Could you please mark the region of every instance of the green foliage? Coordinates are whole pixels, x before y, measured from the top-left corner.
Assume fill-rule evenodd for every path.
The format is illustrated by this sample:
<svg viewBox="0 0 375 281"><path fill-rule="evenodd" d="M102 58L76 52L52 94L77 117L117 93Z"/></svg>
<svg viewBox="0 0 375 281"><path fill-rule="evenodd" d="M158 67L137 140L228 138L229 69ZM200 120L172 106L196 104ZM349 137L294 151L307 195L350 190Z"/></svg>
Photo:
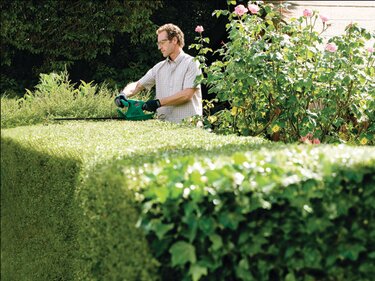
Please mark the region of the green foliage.
<svg viewBox="0 0 375 281"><path fill-rule="evenodd" d="M113 88L120 87L134 79L135 73L144 72L157 58L149 52L156 48L150 42L154 42L156 26L151 20L151 16L162 6L162 1L123 1L119 0L101 1L86 0L82 1L58 1L54 0L40 1L15 1L5 0L0 2L1 18L1 86L2 91L15 89L20 97L24 88L31 88L36 84L40 73L58 72L68 68L74 81L85 80L94 80L99 83L106 82Z"/></svg>
<svg viewBox="0 0 375 281"><path fill-rule="evenodd" d="M372 201L375 191L375 152L373 148L364 149L341 146L329 147L288 146L273 150L263 149L256 151L240 151L225 157L188 156L183 158L167 159L143 169L137 184L145 187L139 192L143 207L141 225L146 231L154 254L164 266L162 280L357 280L371 280L375 272L372 266L374 259L375 228L370 222L375 214Z"/></svg>
<svg viewBox="0 0 375 281"><path fill-rule="evenodd" d="M154 120L144 122L117 121L97 122L80 121L28 126L1 130L1 268L2 280L123 280L125 276L128 281L156 280L158 276L156 270L157 263L150 253L143 231L135 226L139 217L139 205L134 198L135 194L133 190L139 188L136 182L131 186L126 183L127 176L136 176L134 167L141 167L162 158L192 153L216 155L218 150L229 153L246 148L256 148L265 141L255 138L241 138L233 136L218 136L196 128L194 129ZM195 268L195 274L199 274L199 268Z"/></svg>
<svg viewBox="0 0 375 281"><path fill-rule="evenodd" d="M22 50L26 50L34 54L43 53L47 59L57 62L59 57L66 61L72 61L82 59L92 60L101 54L109 54L112 45L117 33L130 33L132 42L143 42L153 38L155 25L148 19L154 10L160 7L161 1L123 1L111 0L106 2L98 1L45 1L41 2L25 1L2 1L0 7L2 11L1 23L1 35L2 47L5 51L2 55L2 64L11 64L10 55L7 51L12 46Z"/></svg>
<svg viewBox="0 0 375 281"><path fill-rule="evenodd" d="M248 13L241 16L226 10L214 11L216 16L227 15L229 20L227 27L229 41L216 51L220 58L209 66L205 64L206 56L211 50L204 47L207 38L197 37L197 43L190 46L199 50L198 58L204 71L204 76L199 77L197 81L208 85L210 93L215 93L219 102L227 102L231 105L228 110L223 110L210 117L208 121L216 132L232 133L255 136L279 134L281 140L288 142L296 141L310 133L315 138L325 142L340 142L372 144L375 126L374 111L375 90L374 72L374 53L365 48L366 40L374 39L375 35L351 23L347 28L345 34L332 38L326 43L321 34L330 27L324 22L322 32L315 31L315 25L320 16L315 11L311 18L300 17L287 23L281 20L281 15L269 5L263 5L257 15ZM338 49L331 51L327 50L328 44L334 44Z"/></svg>
<svg viewBox="0 0 375 281"><path fill-rule="evenodd" d="M105 85L99 86L92 83L87 83L83 81L77 86L71 83L68 76L68 73L65 71L60 73L40 74L40 83L36 86L34 91L27 90L23 98L9 98L6 96L1 96L1 124L2 128L14 127L23 125L27 125L45 122L56 117L85 117L116 116L116 107L113 102L114 97L117 93L110 92Z"/></svg>
<svg viewBox="0 0 375 281"><path fill-rule="evenodd" d="M1 280L74 280L74 274L78 270L75 252L77 248L76 234L77 230L77 206L74 198L75 188L78 182L80 165L76 160L60 155L57 150L53 157L34 150L29 146L22 146L18 143L8 139L4 140L2 130L1 152Z"/></svg>
<svg viewBox="0 0 375 281"><path fill-rule="evenodd" d="M101 122L69 122L2 129L1 185L2 225L2 275L5 280L21 279L38 280L62 279L67 280L118 280L125 276L131 280L212 280L371 280L373 273L375 227L370 223L374 213L372 201L375 190L375 152L372 147L360 148L345 146L293 146L269 145L260 139L210 134L204 130L152 120L144 122L117 121Z"/></svg>

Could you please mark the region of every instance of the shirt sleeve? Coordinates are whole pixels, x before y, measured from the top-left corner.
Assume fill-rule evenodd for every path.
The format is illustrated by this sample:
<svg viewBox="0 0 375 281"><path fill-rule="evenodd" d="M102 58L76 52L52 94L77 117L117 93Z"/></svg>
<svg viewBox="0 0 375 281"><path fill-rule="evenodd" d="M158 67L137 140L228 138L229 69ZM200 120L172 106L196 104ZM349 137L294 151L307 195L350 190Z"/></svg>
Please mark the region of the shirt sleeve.
<svg viewBox="0 0 375 281"><path fill-rule="evenodd" d="M191 88L200 88L200 85L196 85L195 80L198 75L202 74L201 70L199 67L199 62L192 59L189 64L186 75L185 74L184 85L184 89Z"/></svg>
<svg viewBox="0 0 375 281"><path fill-rule="evenodd" d="M155 84L156 71L155 70L154 68L150 69L139 81L140 84L147 89L148 89L152 88Z"/></svg>

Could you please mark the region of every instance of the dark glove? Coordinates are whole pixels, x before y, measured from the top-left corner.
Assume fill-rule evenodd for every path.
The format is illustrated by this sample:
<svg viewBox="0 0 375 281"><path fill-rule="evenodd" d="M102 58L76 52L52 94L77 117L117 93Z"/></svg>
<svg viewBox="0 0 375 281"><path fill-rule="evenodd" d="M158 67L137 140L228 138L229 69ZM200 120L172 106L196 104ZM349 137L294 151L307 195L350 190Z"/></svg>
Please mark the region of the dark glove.
<svg viewBox="0 0 375 281"><path fill-rule="evenodd" d="M120 93L118 96L117 95L114 101L117 106L121 108L125 107L124 106L122 102L120 101L122 100L127 101L126 97L125 96L125 95Z"/></svg>
<svg viewBox="0 0 375 281"><path fill-rule="evenodd" d="M142 109L147 111L154 112L161 106L159 99L155 99L157 100L150 100L144 103L142 107Z"/></svg>

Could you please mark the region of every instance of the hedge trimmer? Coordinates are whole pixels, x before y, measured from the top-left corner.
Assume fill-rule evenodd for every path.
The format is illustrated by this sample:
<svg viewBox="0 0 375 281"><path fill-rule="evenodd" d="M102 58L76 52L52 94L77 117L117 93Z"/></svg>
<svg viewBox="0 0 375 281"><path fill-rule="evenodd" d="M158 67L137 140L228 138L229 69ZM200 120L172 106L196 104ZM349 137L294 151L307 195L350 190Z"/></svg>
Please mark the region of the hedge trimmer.
<svg viewBox="0 0 375 281"><path fill-rule="evenodd" d="M124 94L120 93L115 99L115 103L118 107L117 110L118 116L108 117L70 117L54 118L54 120L103 120L110 119L131 120L135 121L152 119L155 113L146 114L143 109L144 101L127 99Z"/></svg>

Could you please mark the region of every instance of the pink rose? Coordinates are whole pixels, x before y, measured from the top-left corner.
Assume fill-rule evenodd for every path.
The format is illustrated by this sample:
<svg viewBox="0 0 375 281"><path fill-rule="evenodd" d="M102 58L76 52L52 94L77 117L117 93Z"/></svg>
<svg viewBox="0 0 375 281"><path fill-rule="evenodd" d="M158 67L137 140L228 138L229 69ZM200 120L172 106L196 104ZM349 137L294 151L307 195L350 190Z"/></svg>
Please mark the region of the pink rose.
<svg viewBox="0 0 375 281"><path fill-rule="evenodd" d="M318 138L314 138L312 142L314 144L320 144L320 140Z"/></svg>
<svg viewBox="0 0 375 281"><path fill-rule="evenodd" d="M254 4L249 4L248 6L248 10L253 14L257 14L260 9L259 6L258 6Z"/></svg>
<svg viewBox="0 0 375 281"><path fill-rule="evenodd" d="M306 17L312 17L313 14L312 10L308 9L305 9L303 12L303 16Z"/></svg>
<svg viewBox="0 0 375 281"><path fill-rule="evenodd" d="M248 10L244 5L240 4L242 5L239 5L235 7L235 12L234 10L235 14L237 14L239 16L241 16L245 14L245 12L246 14Z"/></svg>
<svg viewBox="0 0 375 281"><path fill-rule="evenodd" d="M320 17L323 23L325 23L330 19L328 17L324 15L320 15Z"/></svg>
<svg viewBox="0 0 375 281"><path fill-rule="evenodd" d="M313 134L312 133L308 133L308 134L305 135L307 136L301 136L299 140L301 142L307 144L319 144L321 143L319 139L317 138L313 138Z"/></svg>
<svg viewBox="0 0 375 281"><path fill-rule="evenodd" d="M305 136L307 137L305 138L312 139L313 135L314 134L309 133Z"/></svg>
<svg viewBox="0 0 375 281"><path fill-rule="evenodd" d="M203 26L198 25L195 29L195 32L202 33L204 30Z"/></svg>
<svg viewBox="0 0 375 281"><path fill-rule="evenodd" d="M303 135L300 139L300 142L307 144L311 144L311 142L308 137L304 136Z"/></svg>
<svg viewBox="0 0 375 281"><path fill-rule="evenodd" d="M337 51L338 48L336 44L334 43L328 43L325 48L325 50L326 50L332 53Z"/></svg>
<svg viewBox="0 0 375 281"><path fill-rule="evenodd" d="M374 47L368 47L367 50L369 53L373 53L374 51Z"/></svg>

